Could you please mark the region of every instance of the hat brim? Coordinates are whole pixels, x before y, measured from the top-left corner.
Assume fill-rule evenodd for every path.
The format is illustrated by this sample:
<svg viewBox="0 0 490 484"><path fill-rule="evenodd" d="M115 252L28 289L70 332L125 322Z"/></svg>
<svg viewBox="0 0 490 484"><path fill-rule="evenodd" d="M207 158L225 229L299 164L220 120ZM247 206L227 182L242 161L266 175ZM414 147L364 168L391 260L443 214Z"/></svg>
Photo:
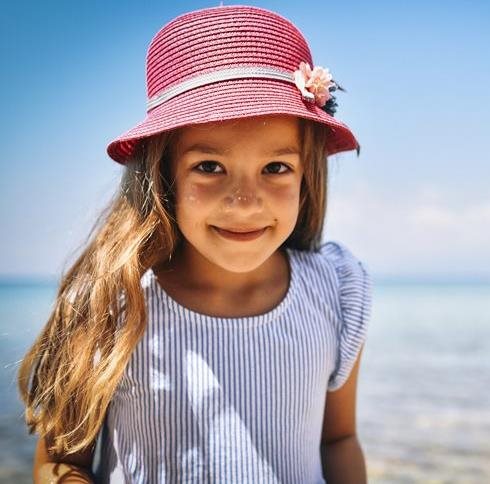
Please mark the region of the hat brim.
<svg viewBox="0 0 490 484"><path fill-rule="evenodd" d="M268 79L240 79L209 84L185 92L167 101L151 110L143 121L111 142L107 147L107 154L118 163L125 164L130 160L139 141L150 136L187 125L274 114L290 115L312 120L331 127L331 135L328 139L326 149L328 155L359 148L359 144L348 126L331 116L315 104L303 100L300 92L294 84Z"/></svg>

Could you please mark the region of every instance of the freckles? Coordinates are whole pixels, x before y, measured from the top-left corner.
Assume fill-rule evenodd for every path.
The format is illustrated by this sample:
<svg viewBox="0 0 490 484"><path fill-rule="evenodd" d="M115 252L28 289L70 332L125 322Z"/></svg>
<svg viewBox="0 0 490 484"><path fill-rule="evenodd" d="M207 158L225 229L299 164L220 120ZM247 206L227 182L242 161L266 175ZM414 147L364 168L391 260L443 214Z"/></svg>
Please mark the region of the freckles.
<svg viewBox="0 0 490 484"><path fill-rule="evenodd" d="M191 183L185 186L181 192L181 202L188 204L195 205L206 202L209 197L209 190L202 186L196 183Z"/></svg>
<svg viewBox="0 0 490 484"><path fill-rule="evenodd" d="M187 203L193 203L197 202L197 198L191 193L193 192L188 192L190 193L185 194L183 198L183 201Z"/></svg>

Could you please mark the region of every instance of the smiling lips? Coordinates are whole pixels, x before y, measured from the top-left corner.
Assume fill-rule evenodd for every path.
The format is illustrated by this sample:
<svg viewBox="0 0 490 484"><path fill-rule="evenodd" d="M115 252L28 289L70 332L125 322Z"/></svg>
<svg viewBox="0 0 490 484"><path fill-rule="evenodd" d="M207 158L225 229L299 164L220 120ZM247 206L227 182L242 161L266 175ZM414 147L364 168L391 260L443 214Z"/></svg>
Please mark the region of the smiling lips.
<svg viewBox="0 0 490 484"><path fill-rule="evenodd" d="M259 229L252 229L234 228L231 230L224 229L217 227L213 226L213 229L224 238L235 240L241 240L243 241L256 239L260 236L266 231L267 227Z"/></svg>

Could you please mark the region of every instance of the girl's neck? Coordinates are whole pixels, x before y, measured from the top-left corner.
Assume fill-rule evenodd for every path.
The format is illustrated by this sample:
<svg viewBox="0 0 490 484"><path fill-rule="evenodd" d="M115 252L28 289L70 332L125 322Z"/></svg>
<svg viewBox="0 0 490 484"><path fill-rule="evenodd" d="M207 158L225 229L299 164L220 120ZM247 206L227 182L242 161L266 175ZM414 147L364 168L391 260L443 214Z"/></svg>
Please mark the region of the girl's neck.
<svg viewBox="0 0 490 484"><path fill-rule="evenodd" d="M260 266L251 272L239 273L228 271L209 261L193 248L189 243L179 245L179 246L172 256L171 260L157 266L156 270L160 280L165 281L166 285L185 287L187 290L199 292L206 294L245 294L260 290L266 290L289 283L289 267L286 254L279 249Z"/></svg>

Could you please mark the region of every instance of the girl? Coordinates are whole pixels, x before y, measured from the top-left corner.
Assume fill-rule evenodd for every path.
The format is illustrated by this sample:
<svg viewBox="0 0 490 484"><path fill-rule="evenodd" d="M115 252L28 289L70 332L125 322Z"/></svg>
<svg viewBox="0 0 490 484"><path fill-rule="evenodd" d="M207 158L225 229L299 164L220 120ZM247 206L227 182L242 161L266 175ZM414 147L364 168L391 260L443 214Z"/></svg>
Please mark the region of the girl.
<svg viewBox="0 0 490 484"><path fill-rule="evenodd" d="M256 7L230 6L204 9L181 15L163 27L152 40L147 55L148 114L144 121L108 145L108 155L126 167L119 192L80 257L62 278L53 313L21 365L19 383L30 431L40 433L34 465L35 481L161 483L166 482L361 483L366 481L365 461L356 433L355 409L357 378L371 305L371 281L363 264L340 242L320 243L326 206L327 155L360 148L349 127L334 118L336 102L331 93L339 87L326 69L313 66L310 50L300 31L281 15Z"/></svg>

